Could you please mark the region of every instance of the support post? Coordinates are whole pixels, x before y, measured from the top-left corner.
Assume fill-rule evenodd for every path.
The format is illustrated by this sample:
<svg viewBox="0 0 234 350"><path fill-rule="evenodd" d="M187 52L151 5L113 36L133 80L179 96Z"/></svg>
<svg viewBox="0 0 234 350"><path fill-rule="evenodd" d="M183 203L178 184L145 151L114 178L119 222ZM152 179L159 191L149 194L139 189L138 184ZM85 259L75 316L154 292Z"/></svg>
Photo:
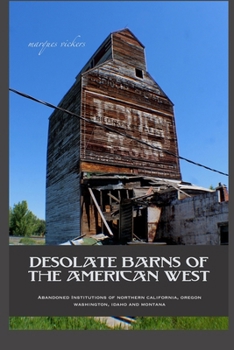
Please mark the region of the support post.
<svg viewBox="0 0 234 350"><path fill-rule="evenodd" d="M91 188L88 188L89 191L91 196L98 211L102 219L104 224L106 227L110 235L113 236L113 234L103 214L98 204Z"/></svg>

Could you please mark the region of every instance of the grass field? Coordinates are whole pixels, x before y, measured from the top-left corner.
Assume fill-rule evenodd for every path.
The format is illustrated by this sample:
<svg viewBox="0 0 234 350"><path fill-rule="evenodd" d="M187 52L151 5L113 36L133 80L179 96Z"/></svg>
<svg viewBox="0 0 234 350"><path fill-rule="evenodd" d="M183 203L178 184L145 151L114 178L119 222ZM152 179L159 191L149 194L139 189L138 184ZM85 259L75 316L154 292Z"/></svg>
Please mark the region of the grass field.
<svg viewBox="0 0 234 350"><path fill-rule="evenodd" d="M38 236L24 237L10 236L9 239L9 244L12 245L45 245L45 238L43 237Z"/></svg>
<svg viewBox="0 0 234 350"><path fill-rule="evenodd" d="M99 321L91 317L9 317L9 329L12 330L120 330L120 327L112 328L111 329ZM202 330L228 330L228 317L138 317L130 330Z"/></svg>

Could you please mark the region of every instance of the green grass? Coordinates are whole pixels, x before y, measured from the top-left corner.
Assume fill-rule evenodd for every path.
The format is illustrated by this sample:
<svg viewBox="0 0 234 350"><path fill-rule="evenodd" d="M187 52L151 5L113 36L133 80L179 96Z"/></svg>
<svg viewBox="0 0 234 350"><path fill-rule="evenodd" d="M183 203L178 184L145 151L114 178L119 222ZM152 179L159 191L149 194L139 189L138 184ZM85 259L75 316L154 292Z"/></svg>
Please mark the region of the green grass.
<svg viewBox="0 0 234 350"><path fill-rule="evenodd" d="M24 238L20 239L19 243L26 245L33 245L37 244L36 240L33 239L28 237L22 237Z"/></svg>
<svg viewBox="0 0 234 350"><path fill-rule="evenodd" d="M107 330L109 329L105 324L88 317L10 317L9 328L11 330Z"/></svg>
<svg viewBox="0 0 234 350"><path fill-rule="evenodd" d="M228 330L228 317L137 317L137 323L132 326L133 330L143 330L141 329L150 330Z"/></svg>
<svg viewBox="0 0 234 350"><path fill-rule="evenodd" d="M228 317L137 317L135 322L132 326L131 330L228 330ZM9 317L9 329L12 330L111 330L106 325L91 317ZM122 328L117 327L113 330L118 330Z"/></svg>

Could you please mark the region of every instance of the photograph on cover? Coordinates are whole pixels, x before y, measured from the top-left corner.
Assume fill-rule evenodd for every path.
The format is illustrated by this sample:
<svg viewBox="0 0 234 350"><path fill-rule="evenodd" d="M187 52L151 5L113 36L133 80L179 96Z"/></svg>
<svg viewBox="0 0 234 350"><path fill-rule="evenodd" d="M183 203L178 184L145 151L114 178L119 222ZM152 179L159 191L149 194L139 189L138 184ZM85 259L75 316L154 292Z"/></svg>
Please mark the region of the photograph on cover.
<svg viewBox="0 0 234 350"><path fill-rule="evenodd" d="M32 241L49 245L94 245L132 244L209 245L228 244L228 59L228 20L227 3L211 2L190 3L152 2L107 3L103 2L10 2L10 237L10 243L30 244L30 236L37 236ZM107 11L116 12L115 19L104 20L107 16Z"/></svg>
<svg viewBox="0 0 234 350"><path fill-rule="evenodd" d="M9 122L10 128L9 235L11 286L28 276L33 296L45 297L48 290L55 299L58 282L65 298L67 290L62 280L68 267L78 267L78 261L71 260L79 254L82 268L113 268L104 282L108 282L106 297L112 288L115 297L113 280L123 268L129 268L135 277L128 294L134 296L134 288L139 285L138 296L152 296L149 288L143 293L146 272L157 282L161 281L161 293L165 293L168 282L172 282L171 297L177 296L176 282L189 282L185 288L188 293L179 296L189 299L193 311L197 306L190 300L202 294L203 299L197 312L186 310L199 317L201 308L209 315L200 328L228 329L227 300L212 310L218 292L221 300L227 299L227 288L215 292L207 310L202 307L210 295L205 290L205 282L209 281L209 291L217 286L213 270L218 271L216 277L227 287L228 217L229 196L228 181L228 2L125 2L73 1L45 2L9 1ZM99 271L83 271L92 283L93 292L85 290L87 283L78 286L87 297L100 295L104 285L99 284ZM18 316L24 316L12 288L11 302L12 308L11 329L17 329ZM167 326L195 329L197 325L181 321L181 316L188 315L183 306L182 315L176 309L170 313L178 316L178 323L170 320ZM135 324L137 301L132 316L125 316L124 322L136 329L155 329L160 325ZM180 271L165 271L164 283L155 271L141 272L130 269L140 267L146 268L157 267L162 270L181 267ZM149 311L149 303L137 315L144 316L169 316L170 311ZM80 276L74 270L67 280L74 290L74 282L80 282ZM35 304L33 316L43 316L40 297ZM90 311L74 311L74 302L72 310L67 316L90 316ZM44 271L46 267L62 269L61 277L54 271ZM47 321L64 312L63 307L51 314ZM42 260L38 248L48 253L46 262ZM116 261L117 265L107 259L111 251ZM197 294L191 292L195 282L198 287ZM124 312L124 301L116 313ZM117 256L115 247L121 247L121 253ZM202 247L214 248L209 254ZM122 252L127 258L123 267ZM150 263L149 254L157 259ZM127 297L126 290L121 294L118 288L118 294ZM178 250L186 245L187 251ZM16 260L21 268L15 269Z"/></svg>

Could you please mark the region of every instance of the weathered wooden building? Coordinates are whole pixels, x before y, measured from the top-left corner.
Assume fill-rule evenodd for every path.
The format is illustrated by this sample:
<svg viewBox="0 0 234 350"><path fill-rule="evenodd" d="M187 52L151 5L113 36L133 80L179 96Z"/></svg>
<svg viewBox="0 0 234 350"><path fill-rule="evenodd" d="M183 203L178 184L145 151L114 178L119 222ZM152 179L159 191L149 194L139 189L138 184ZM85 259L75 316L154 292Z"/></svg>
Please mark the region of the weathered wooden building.
<svg viewBox="0 0 234 350"><path fill-rule="evenodd" d="M47 244L54 244L81 234L81 226L82 198L81 185L84 175L91 174L147 175L170 179L180 180L181 176L179 162L177 157L178 151L173 104L164 92L146 70L146 64L144 47L141 43L129 29L125 29L110 34L97 50L77 76L75 82L62 99L58 106L77 114L80 118L55 110L49 118L47 160L46 203ZM139 144L138 139L144 142Z"/></svg>
<svg viewBox="0 0 234 350"><path fill-rule="evenodd" d="M174 187L181 183L181 178L173 104L164 92L147 71L144 47L128 28L110 34L93 55L77 76L75 82L57 106L76 114L73 116L61 110L56 109L49 118L47 157L46 202L46 244L59 244L84 234L93 234L104 233L115 238L119 243L131 240L133 234L141 239L152 241L156 231L154 221L160 214L154 205L145 202L152 194L163 188L157 185L157 179L168 181Z"/></svg>

